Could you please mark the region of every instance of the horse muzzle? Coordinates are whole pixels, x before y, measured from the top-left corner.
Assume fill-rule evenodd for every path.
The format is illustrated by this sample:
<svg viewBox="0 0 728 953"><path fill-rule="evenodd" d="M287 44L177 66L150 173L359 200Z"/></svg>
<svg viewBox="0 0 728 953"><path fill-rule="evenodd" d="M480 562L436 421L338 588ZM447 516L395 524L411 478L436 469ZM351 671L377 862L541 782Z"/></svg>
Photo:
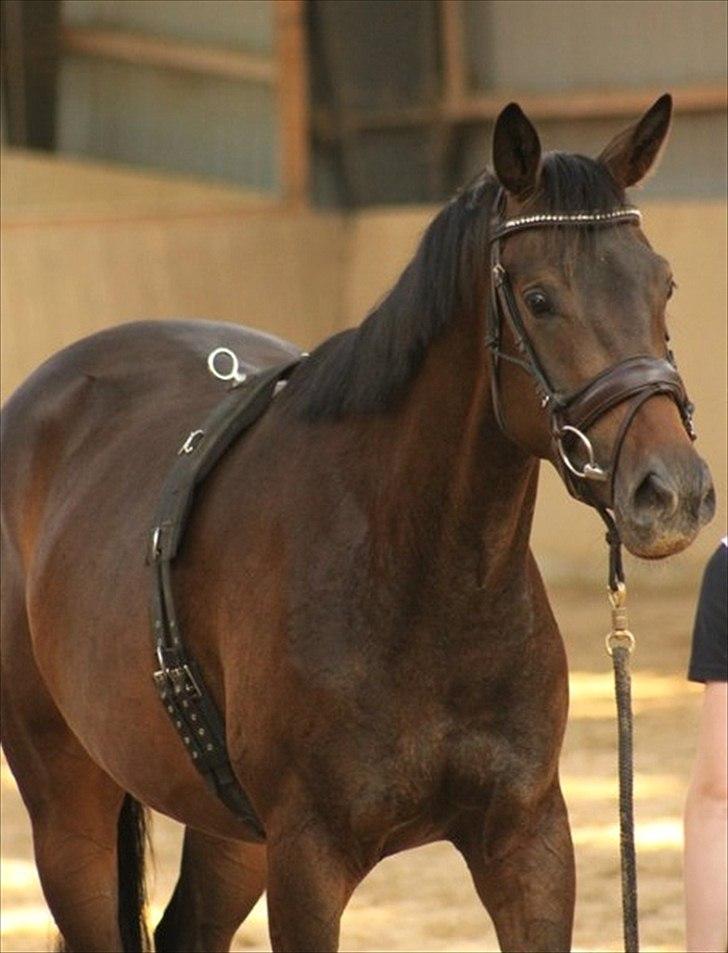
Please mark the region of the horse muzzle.
<svg viewBox="0 0 728 953"><path fill-rule="evenodd" d="M689 446L681 452L670 454L669 460L663 455L652 455L621 480L618 475L615 487L614 513L624 545L635 555L647 559L657 559L679 552L690 544L703 526L711 520L715 511L715 492L710 472L706 464Z"/></svg>

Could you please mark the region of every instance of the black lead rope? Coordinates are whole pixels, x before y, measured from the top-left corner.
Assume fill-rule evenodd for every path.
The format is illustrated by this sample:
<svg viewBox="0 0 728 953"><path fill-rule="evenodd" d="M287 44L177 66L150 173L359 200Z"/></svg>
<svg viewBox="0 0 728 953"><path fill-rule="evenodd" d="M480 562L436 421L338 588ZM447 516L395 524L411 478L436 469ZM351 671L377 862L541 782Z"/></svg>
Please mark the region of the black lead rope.
<svg viewBox="0 0 728 953"><path fill-rule="evenodd" d="M611 650L614 672L618 729L619 815L624 947L626 953L639 953L638 912L636 855L634 837L633 774L633 734L631 696L630 656L632 647L624 644L617 644Z"/></svg>
<svg viewBox="0 0 728 953"><path fill-rule="evenodd" d="M633 715L632 711L630 659L635 643L634 637L628 628L626 601L626 588L622 561L621 542L615 522L608 510L599 506L599 512L607 527L606 541L609 547L609 578L608 589L612 612L612 628L606 638L607 651L612 658L617 712L620 846L624 948L626 953L639 953L638 908L636 854L634 836L633 761Z"/></svg>

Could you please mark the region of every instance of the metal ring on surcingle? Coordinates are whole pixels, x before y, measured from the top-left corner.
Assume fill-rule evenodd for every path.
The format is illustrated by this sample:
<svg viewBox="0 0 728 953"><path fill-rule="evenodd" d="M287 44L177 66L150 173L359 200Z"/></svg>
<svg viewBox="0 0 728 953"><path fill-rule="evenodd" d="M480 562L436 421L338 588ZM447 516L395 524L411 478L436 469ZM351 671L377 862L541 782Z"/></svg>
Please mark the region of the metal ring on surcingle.
<svg viewBox="0 0 728 953"><path fill-rule="evenodd" d="M227 382L234 382L238 384L246 380L247 375L240 370L240 363L238 358L232 350L226 347L219 347L212 350L208 356L207 363L208 368L213 375L220 380ZM220 371L217 366L217 360L219 356L224 356L230 359L231 365L229 372Z"/></svg>

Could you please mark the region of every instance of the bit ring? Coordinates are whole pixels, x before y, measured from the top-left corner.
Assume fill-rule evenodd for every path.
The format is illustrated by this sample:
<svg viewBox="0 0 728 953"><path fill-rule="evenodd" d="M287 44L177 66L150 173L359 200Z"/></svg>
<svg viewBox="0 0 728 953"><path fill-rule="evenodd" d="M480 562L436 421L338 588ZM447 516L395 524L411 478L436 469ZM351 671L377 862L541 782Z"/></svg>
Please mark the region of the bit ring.
<svg viewBox="0 0 728 953"><path fill-rule="evenodd" d="M594 450L588 437L577 428L569 425L562 425L556 439L557 447L562 461L569 471L574 475L580 478L603 482L607 480L607 473L595 461ZM580 441L588 456L588 461L583 466L581 470L571 461L563 445L563 437L564 433L571 433Z"/></svg>

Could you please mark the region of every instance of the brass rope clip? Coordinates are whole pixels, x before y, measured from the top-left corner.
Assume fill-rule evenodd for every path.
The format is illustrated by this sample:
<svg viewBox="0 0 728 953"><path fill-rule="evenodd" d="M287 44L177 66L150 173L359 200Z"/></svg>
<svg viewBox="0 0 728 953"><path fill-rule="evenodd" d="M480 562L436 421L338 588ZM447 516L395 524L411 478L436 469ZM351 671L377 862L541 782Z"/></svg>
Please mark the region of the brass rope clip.
<svg viewBox="0 0 728 953"><path fill-rule="evenodd" d="M605 641L607 653L611 656L615 648L624 646L630 654L635 646L635 638L627 627L628 623L626 603L626 587L624 582L619 582L616 589L609 588L608 592L612 610L612 629L607 635Z"/></svg>

